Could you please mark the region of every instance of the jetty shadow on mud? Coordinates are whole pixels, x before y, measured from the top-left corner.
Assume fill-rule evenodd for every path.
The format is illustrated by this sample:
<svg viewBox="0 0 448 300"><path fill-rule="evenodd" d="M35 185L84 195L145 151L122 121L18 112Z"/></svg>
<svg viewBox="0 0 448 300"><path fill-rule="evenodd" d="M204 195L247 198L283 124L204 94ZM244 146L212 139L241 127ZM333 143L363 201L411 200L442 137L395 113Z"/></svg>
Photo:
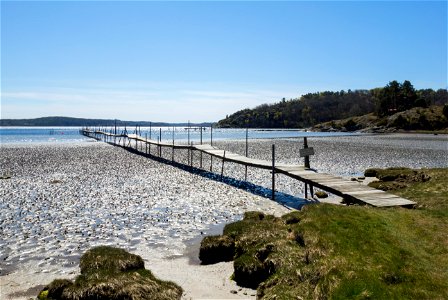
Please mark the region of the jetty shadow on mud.
<svg viewBox="0 0 448 300"><path fill-rule="evenodd" d="M272 197L272 190L262 186L251 183L247 181L241 180L211 172L197 167L174 161L161 157L139 151L133 148L111 143L108 144L122 148L128 152L149 158L155 161L176 167L190 173L218 182L222 182L228 185L248 192L261 197L271 199ZM302 206L312 203L316 203L317 201L305 199L281 192L275 190L275 200L271 200L289 209L301 209Z"/></svg>

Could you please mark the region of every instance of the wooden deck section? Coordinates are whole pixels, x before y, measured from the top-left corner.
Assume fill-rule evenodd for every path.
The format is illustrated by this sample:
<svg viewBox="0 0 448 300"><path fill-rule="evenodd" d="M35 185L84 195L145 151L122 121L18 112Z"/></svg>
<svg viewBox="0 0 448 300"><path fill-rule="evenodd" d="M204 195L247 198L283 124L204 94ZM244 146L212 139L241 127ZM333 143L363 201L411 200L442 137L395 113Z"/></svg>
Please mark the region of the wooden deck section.
<svg viewBox="0 0 448 300"><path fill-rule="evenodd" d="M192 145L161 142L144 138L135 134L124 134L116 135L101 131L82 130L83 134L90 137L94 137L103 136L110 139L119 138L142 142L160 147L168 147L173 149L187 149L200 152L222 160L239 164L246 166L270 170L276 173L282 174L323 190L338 196L342 197L350 202L358 203L362 203L377 207L386 207L397 206L412 207L417 203L383 191L372 188L355 181L351 181L331 174L319 173L300 165L274 164L270 161L255 159L216 148L208 144L196 145Z"/></svg>

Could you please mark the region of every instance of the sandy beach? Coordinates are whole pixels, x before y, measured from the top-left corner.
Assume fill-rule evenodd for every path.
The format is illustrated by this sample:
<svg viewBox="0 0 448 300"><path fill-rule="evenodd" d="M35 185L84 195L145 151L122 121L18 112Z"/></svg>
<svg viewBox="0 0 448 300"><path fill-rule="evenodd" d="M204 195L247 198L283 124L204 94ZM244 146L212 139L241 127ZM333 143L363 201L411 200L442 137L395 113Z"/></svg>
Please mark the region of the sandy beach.
<svg viewBox="0 0 448 300"><path fill-rule="evenodd" d="M28 299L36 296L39 289L55 278L74 278L78 273L79 256L95 245L110 245L123 248L144 258L146 267L162 279L176 281L184 290L184 299L254 299L256 291L240 288L230 279L233 270L232 262L201 267L197 258L198 246L202 236L219 232L224 224L240 219L245 211L257 210L277 215L281 215L306 203L303 199L303 185L282 175L277 177L278 203L269 200L270 175L268 171L248 169L248 179L252 184L244 184L244 167L226 162L224 169L225 182L220 182L220 176L171 165L143 157L102 142L89 141L80 143L18 145L14 144L2 144L0 159L2 171L9 170L13 178L0 180L0 229L2 233L0 241L0 299ZM311 158L311 166L322 172L346 176L359 176L365 168L398 166L417 167L429 167L446 166L447 160L446 136L414 135L386 135L354 137L314 138L308 141L316 149L316 155ZM250 141L249 156L265 159L270 159L270 144L276 143L278 162L299 163L298 149L302 147L302 140L288 139L271 141L255 140ZM219 148L243 154L245 145L242 141L224 142L214 144ZM187 151L175 152L175 161L187 164ZM215 159L212 168L219 174L223 164ZM210 158L203 157L203 168L210 170ZM167 150L162 155L171 161L171 152ZM195 155L193 165L199 167L199 156Z"/></svg>
<svg viewBox="0 0 448 300"><path fill-rule="evenodd" d="M0 197L6 200L1 202L1 299L25 299L36 295L36 285L45 285L55 278L72 278L78 274L78 264L80 255L95 245L113 245L140 255L145 259L147 267L161 278L177 281L185 290L184 298L246 298L255 295L253 291L241 290L229 279L232 273L232 263L201 267L188 245L200 243L200 236L219 231L223 224L239 219L244 212L250 210L260 210L280 215L289 210L285 207L262 197L172 166L151 160L101 142L88 142L59 145L2 146L2 167L11 171L12 179L0 181ZM232 295L232 290L239 292Z"/></svg>

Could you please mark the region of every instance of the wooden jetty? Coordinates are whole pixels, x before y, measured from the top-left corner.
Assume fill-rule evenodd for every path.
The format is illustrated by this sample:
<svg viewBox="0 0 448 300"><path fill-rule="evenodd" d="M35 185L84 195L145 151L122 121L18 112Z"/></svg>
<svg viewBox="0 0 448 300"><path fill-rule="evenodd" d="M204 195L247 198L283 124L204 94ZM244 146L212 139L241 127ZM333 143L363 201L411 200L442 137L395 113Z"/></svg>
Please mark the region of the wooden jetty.
<svg viewBox="0 0 448 300"><path fill-rule="evenodd" d="M416 203L389 193L369 187L347 179L329 174L322 173L318 173L308 167L300 165L275 164L275 148L272 144L272 161L251 158L224 150L218 149L210 144L182 144L174 143L174 138L171 143L158 140L154 140L143 137L137 134L137 129L135 134L129 134L126 132L119 134L102 130L91 130L86 128L80 131L83 135L101 140L127 148L134 148L138 151L138 142L145 144L145 153L148 154L148 146L153 145L157 147L159 157L163 147L172 149L172 158L174 161L174 149L186 149L190 151L198 151L201 155L205 154L223 161L221 176L222 176L225 161L236 163L246 166L246 177L247 175L247 167L252 167L270 170L272 174L272 197L274 200L275 194L275 174L282 174L305 183L305 197L307 197L307 187L308 185L313 196L313 186L341 197L348 203L366 204L377 207L389 207L394 206L413 207ZM308 155L312 153L309 148L302 152L308 154L305 160L305 164L307 164Z"/></svg>

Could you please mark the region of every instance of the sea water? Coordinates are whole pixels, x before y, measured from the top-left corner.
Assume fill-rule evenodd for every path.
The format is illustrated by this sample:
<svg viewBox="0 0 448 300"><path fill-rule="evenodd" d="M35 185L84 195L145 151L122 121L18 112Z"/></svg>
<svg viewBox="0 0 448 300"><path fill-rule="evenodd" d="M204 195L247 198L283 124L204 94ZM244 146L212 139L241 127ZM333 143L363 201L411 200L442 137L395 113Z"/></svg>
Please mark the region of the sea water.
<svg viewBox="0 0 448 300"><path fill-rule="evenodd" d="M151 127L121 127L113 128L110 127L106 128L100 128L101 130L119 134L127 133L132 134L138 133L141 137L147 137L156 140L160 139L165 142L170 141L174 141L180 143L185 143L192 142L196 144L201 142L206 143L222 140L238 140L246 138L246 134L249 139L268 139L289 138L312 137L335 136L342 136L353 135L353 133L330 133L308 132L304 130L294 129L246 129L227 129L204 127L201 128L197 127ZM80 134L81 127L0 127L0 139L1 143L50 143L86 141L90 139ZM94 130L99 128L90 128Z"/></svg>

